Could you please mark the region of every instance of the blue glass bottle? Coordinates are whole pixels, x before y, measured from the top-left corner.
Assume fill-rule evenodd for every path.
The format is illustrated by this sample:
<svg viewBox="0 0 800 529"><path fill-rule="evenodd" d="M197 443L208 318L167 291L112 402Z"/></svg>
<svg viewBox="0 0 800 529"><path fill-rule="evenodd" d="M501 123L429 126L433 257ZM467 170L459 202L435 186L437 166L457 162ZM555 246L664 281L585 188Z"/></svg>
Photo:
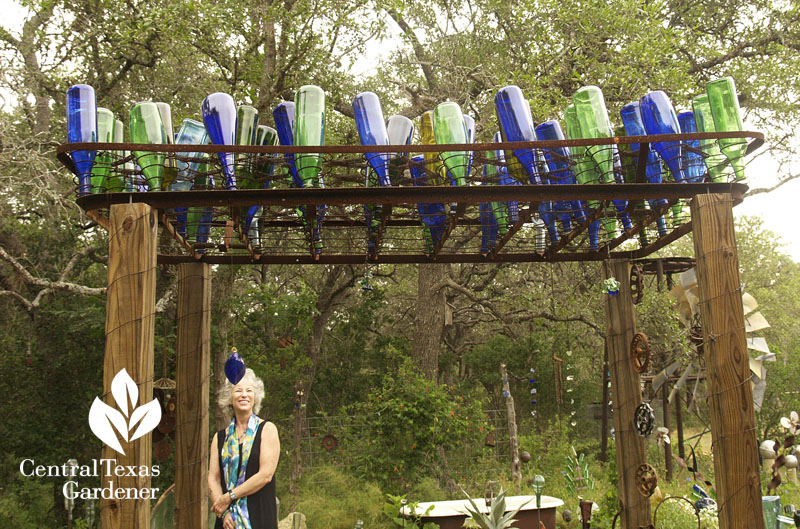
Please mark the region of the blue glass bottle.
<svg viewBox="0 0 800 529"><path fill-rule="evenodd" d="M576 179L571 167L571 153L568 147L543 149L544 156L549 170L549 176L551 183L560 184L576 184ZM583 201L574 200L570 201L560 201L556 204L556 208L562 221L562 227L567 232L572 231L571 218L572 214L580 224L587 220L586 205ZM536 127L535 131L538 141L564 141L565 137L558 121L548 121Z"/></svg>
<svg viewBox="0 0 800 529"><path fill-rule="evenodd" d="M294 145L295 102L282 102L273 109L273 117L281 146L289 146ZM303 182L298 173L295 162L295 155L291 153L286 153L285 158L292 181L293 186L303 188Z"/></svg>
<svg viewBox="0 0 800 529"><path fill-rule="evenodd" d="M234 100L229 94L218 92L212 94L205 98L201 106L202 117L211 142L216 145L235 145L236 137L236 126L237 110ZM229 152L219 152L218 156L222 166L225 188L230 189L236 189L237 185L235 170L235 162L233 154Z"/></svg>
<svg viewBox="0 0 800 529"><path fill-rule="evenodd" d="M525 99L520 88L512 85L499 89L495 96L495 107L502 138L508 142L528 142L536 140L530 108ZM533 148L526 147L512 150L514 155L527 173L531 184L538 184L542 183L536 167L536 160Z"/></svg>
<svg viewBox="0 0 800 529"><path fill-rule="evenodd" d="M67 118L68 142L75 143L97 142L97 112L95 91L91 86L84 84L78 84L69 88L66 95L67 103ZM96 150L78 150L71 153L78 176L78 192L81 196L89 193L91 189L91 174L97 152Z"/></svg>
<svg viewBox="0 0 800 529"><path fill-rule="evenodd" d="M372 92L362 92L355 96L352 102L356 124L362 146L389 145L389 137L380 102L378 96ZM365 155L368 165L377 176L379 186L391 186L389 175L389 153L366 153Z"/></svg>
<svg viewBox="0 0 800 529"><path fill-rule="evenodd" d="M686 140L682 149L684 168L684 172L687 182L692 183L702 183L705 175L705 168L700 151L700 144L699 140ZM682 133L697 133L697 129L693 112L683 112L678 115L678 119Z"/></svg>
<svg viewBox="0 0 800 529"><path fill-rule="evenodd" d="M438 203L418 203L418 212L421 223L426 234L425 238L426 242L426 254L430 255L441 240L444 234L446 217L444 204ZM429 180L426 168L426 161L424 156L416 156L411 159L409 169L412 180L413 186L428 186Z"/></svg>
<svg viewBox="0 0 800 529"><path fill-rule="evenodd" d="M649 135L680 134L680 126L673 105L664 91L655 91L647 94L640 99L640 110L645 131ZM656 141L652 146L669 168L676 183L683 183L685 179L681 154L681 141Z"/></svg>
<svg viewBox="0 0 800 529"><path fill-rule="evenodd" d="M621 111L621 116L627 136L642 136L646 135L640 112L640 103L637 101L624 106ZM662 183L662 173L660 160L656 153L652 150L648 143L647 148L647 163L645 168L646 178L649 183L658 184ZM656 228L660 237L666 235L667 231L665 219L662 215L656 222ZM662 198L649 200L650 207L654 209L667 203L667 200ZM630 144L632 153L637 156L642 145L638 142Z"/></svg>

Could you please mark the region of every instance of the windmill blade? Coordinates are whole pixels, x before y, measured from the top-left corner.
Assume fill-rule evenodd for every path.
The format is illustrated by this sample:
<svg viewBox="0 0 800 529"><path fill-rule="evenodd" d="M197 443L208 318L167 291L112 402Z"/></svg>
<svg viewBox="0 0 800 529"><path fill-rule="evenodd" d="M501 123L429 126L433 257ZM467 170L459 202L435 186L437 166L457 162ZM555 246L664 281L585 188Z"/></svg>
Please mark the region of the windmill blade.
<svg viewBox="0 0 800 529"><path fill-rule="evenodd" d="M683 289L686 299L690 306L692 316L698 312L699 295L697 289L696 268L692 268L680 274L680 283Z"/></svg>
<svg viewBox="0 0 800 529"><path fill-rule="evenodd" d="M765 374L766 376L766 371L762 365L761 372L761 376L753 375L751 379L751 386L753 397L754 411L759 412L762 408L765 395L766 385ZM752 362L751 364L751 371L752 369Z"/></svg>
<svg viewBox="0 0 800 529"><path fill-rule="evenodd" d="M653 378L652 385L654 392L658 390L667 380L673 374L677 371L680 366L680 362L675 361L666 368L659 373Z"/></svg>
<svg viewBox="0 0 800 529"><path fill-rule="evenodd" d="M750 313L758 307L758 304L754 297L748 293L742 293L742 300L744 312L745 316Z"/></svg>
<svg viewBox="0 0 800 529"><path fill-rule="evenodd" d="M760 312L756 312L745 317L745 333L754 332L771 326Z"/></svg>
<svg viewBox="0 0 800 529"><path fill-rule="evenodd" d="M748 349L751 349L767 354L767 355L772 354L767 343L765 338L759 337L747 337L746 340Z"/></svg>
<svg viewBox="0 0 800 529"><path fill-rule="evenodd" d="M671 403L677 394L678 391L685 385L686 381L693 371L695 366L690 362L679 379L674 386L668 398L668 402Z"/></svg>
<svg viewBox="0 0 800 529"><path fill-rule="evenodd" d="M692 314L692 310L682 285L679 283L668 293L672 298L676 300L676 308L679 318L684 326L689 327L691 324Z"/></svg>

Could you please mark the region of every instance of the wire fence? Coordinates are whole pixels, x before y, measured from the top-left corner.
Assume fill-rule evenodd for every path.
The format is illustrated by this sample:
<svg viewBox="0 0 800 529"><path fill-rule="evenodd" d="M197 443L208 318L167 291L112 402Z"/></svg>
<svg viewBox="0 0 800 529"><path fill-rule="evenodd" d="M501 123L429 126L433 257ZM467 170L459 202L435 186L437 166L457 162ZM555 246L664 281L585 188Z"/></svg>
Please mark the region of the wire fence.
<svg viewBox="0 0 800 529"><path fill-rule="evenodd" d="M303 418L300 445L303 473L308 474L323 466L331 465L350 471L358 471L356 452L359 438L358 429L366 417L357 415L324 415ZM486 424L483 431L477 432L475 436L464 438L457 447L446 452L445 457L449 468L459 470L451 473L450 478L458 482L471 482L481 478L478 474L489 468L494 468L504 460L510 461L510 446L506 410L484 410ZM286 419L282 421L282 431L287 432L286 439L294 439L294 419ZM294 449L288 442L285 450L290 456ZM479 459L484 465L475 465Z"/></svg>

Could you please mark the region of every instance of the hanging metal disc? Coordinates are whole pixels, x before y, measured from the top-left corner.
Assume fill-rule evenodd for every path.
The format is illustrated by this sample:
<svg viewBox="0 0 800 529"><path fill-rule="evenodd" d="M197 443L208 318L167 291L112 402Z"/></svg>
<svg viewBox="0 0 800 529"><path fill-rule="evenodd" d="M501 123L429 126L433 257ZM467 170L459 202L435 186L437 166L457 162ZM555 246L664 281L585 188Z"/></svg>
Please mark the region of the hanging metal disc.
<svg viewBox="0 0 800 529"><path fill-rule="evenodd" d="M638 434L644 437L649 436L654 429L655 417L653 408L648 403L642 403L636 408L634 417L635 429Z"/></svg>
<svg viewBox="0 0 800 529"><path fill-rule="evenodd" d="M654 468L648 464L641 464L637 470L635 476L637 488L641 494L647 497L652 496L655 491L658 484L658 479Z"/></svg>

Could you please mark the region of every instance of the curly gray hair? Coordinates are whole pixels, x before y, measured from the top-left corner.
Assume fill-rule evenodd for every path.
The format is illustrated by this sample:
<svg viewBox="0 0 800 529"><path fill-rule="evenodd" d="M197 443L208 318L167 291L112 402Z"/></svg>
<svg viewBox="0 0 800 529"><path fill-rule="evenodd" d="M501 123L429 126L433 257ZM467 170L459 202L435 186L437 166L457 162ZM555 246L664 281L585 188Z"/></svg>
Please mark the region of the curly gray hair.
<svg viewBox="0 0 800 529"><path fill-rule="evenodd" d="M257 377L252 369L247 368L245 374L238 384L248 382L254 387L254 402L253 413L258 415L262 400L265 394L264 382L258 377ZM218 394L218 407L226 410L229 417L231 415L232 403L232 391L234 386L226 377L225 381Z"/></svg>

